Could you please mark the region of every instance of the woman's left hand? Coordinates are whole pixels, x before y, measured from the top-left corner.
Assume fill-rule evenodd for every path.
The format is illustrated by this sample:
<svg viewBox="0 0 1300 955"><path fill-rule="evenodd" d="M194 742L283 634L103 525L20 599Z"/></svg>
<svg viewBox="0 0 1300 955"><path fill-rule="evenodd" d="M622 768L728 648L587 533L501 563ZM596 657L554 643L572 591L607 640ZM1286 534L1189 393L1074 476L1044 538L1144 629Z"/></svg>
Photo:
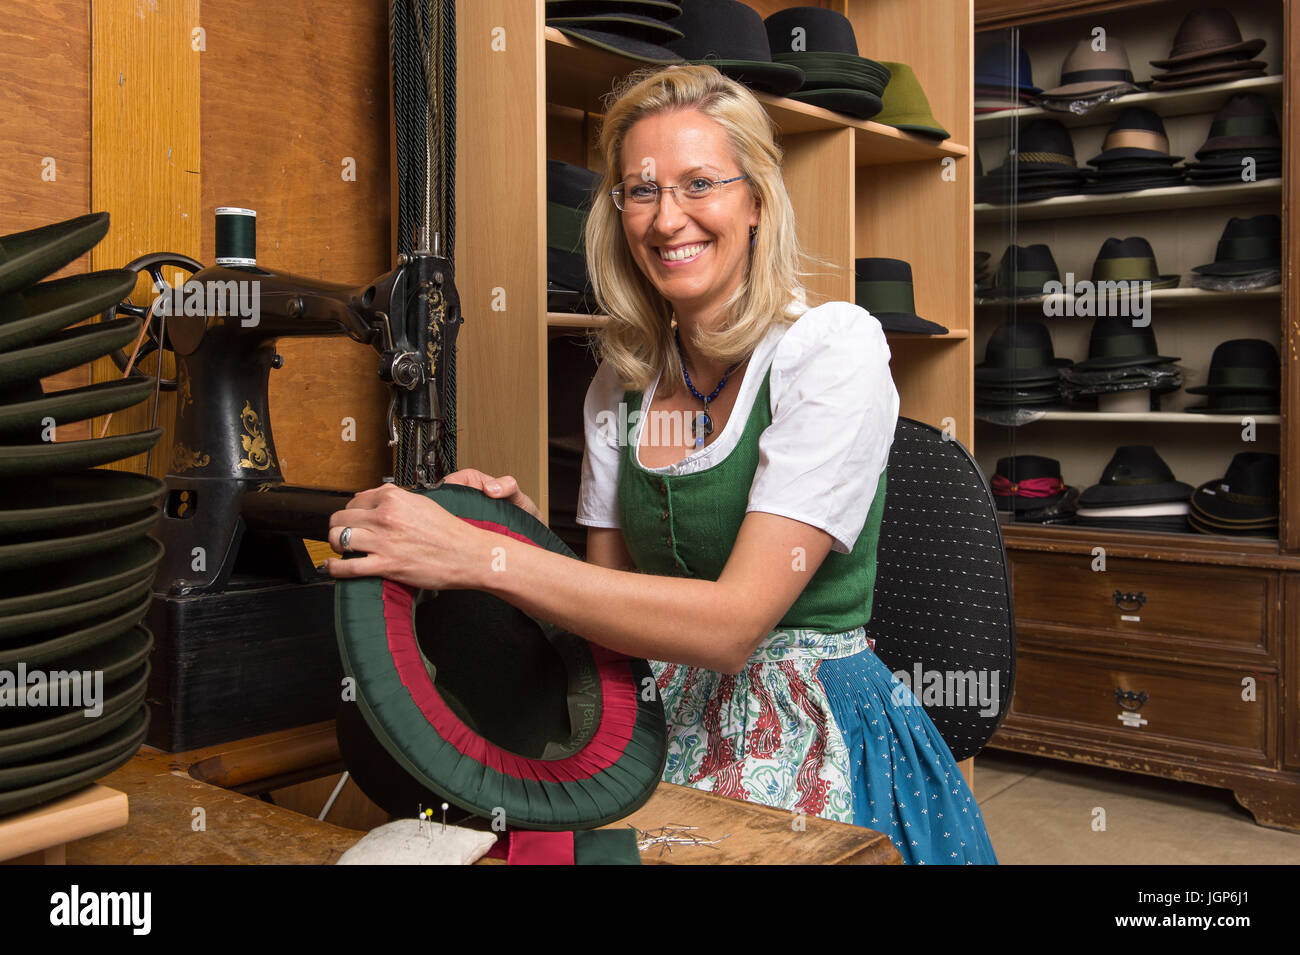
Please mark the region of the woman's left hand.
<svg viewBox="0 0 1300 955"><path fill-rule="evenodd" d="M365 555L349 559L331 558L322 567L335 578L378 576L427 590L473 589L477 561L491 561L491 545L481 536L488 532L467 523L429 499L389 483L354 495L343 510L330 515L329 543L336 552L344 553L340 539L344 527L352 528L348 549Z"/></svg>

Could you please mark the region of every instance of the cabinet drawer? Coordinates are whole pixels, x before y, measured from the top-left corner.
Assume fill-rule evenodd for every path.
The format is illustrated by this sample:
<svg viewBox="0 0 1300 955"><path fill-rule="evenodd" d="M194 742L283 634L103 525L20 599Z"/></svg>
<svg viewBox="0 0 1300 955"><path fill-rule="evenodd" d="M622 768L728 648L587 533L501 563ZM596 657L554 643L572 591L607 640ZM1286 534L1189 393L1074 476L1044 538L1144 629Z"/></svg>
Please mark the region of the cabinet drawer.
<svg viewBox="0 0 1300 955"><path fill-rule="evenodd" d="M1271 713L1276 703L1275 677L1269 674L1226 670L1196 670L1046 652L1023 646L1017 656L1016 689L1010 717L1031 719L1034 728L1139 746L1152 750L1190 752L1224 761L1271 762L1273 751ZM1246 677L1252 677L1254 700L1244 699Z"/></svg>
<svg viewBox="0 0 1300 955"><path fill-rule="evenodd" d="M1017 623L1032 632L1035 625L1078 627L1090 630L1101 628L1133 636L1152 635L1226 648L1267 650L1271 610L1276 601L1276 575L1266 571L1243 571L1225 567L1109 559L1106 571L1092 571L1092 556L1028 553L1012 554L1013 593Z"/></svg>

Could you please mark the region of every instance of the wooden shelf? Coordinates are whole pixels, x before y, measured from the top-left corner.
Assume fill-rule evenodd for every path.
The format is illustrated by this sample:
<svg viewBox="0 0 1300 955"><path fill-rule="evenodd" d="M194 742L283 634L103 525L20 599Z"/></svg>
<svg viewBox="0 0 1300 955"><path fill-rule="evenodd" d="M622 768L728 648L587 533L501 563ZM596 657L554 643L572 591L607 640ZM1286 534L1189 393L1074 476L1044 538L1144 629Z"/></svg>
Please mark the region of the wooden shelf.
<svg viewBox="0 0 1300 955"><path fill-rule="evenodd" d="M1251 417L1257 424L1281 424L1281 419L1279 414L1259 414L1255 415L1235 414L1212 415L1183 412L1145 412L1115 413L1080 411L1047 411L1037 413L1024 424L1044 422L1065 422L1109 425L1128 422L1194 424L1231 424L1240 426L1243 417ZM980 419L976 419L995 427L1006 427Z"/></svg>
<svg viewBox="0 0 1300 955"><path fill-rule="evenodd" d="M1150 294L1152 302L1185 305L1219 304L1226 302L1257 301L1269 301L1281 299L1281 284L1269 288L1248 290L1238 292L1214 291L1194 288L1153 289ZM1015 299L975 299L976 308L1004 307L1010 305L1036 305L1059 300L1062 304L1072 295L1061 294ZM1044 315L1043 318L1058 317Z"/></svg>
<svg viewBox="0 0 1300 955"><path fill-rule="evenodd" d="M1015 211L1018 220L1023 221L1145 212L1159 210L1242 204L1260 200L1282 197L1282 182L1281 178L1256 182L1200 187L1187 185L1105 195L1070 195L1019 204ZM1013 206L976 203L974 209L976 223L1002 222Z"/></svg>
<svg viewBox="0 0 1300 955"><path fill-rule="evenodd" d="M1283 90L1283 75L1271 75L1250 78L1183 90L1153 91L1128 95L1100 106L1082 115L1033 107L1003 110L974 116L974 124L977 135L994 135L1004 129L1008 120L1014 118L1025 120L1047 117L1058 119L1066 127L1101 125L1110 121L1123 109L1130 107L1142 107L1150 109L1164 117L1216 111L1231 95L1247 92L1260 93L1274 98L1280 102Z"/></svg>
<svg viewBox="0 0 1300 955"><path fill-rule="evenodd" d="M810 132L854 129L856 166L864 166L921 161L946 157L960 158L969 154L969 148L949 140L941 142L867 120L857 120L842 114L800 102L755 91L755 95L765 106L784 137ZM546 96L549 103L572 107L592 113L604 113L603 96L610 91L616 79L646 64L570 39L552 27L546 27Z"/></svg>

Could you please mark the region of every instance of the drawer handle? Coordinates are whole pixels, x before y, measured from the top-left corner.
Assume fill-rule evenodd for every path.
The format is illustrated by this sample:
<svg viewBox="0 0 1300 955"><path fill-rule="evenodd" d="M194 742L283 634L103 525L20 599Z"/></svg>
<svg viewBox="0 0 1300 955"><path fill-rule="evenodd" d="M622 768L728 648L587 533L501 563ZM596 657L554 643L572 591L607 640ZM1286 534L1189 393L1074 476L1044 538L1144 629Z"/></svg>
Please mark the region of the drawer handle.
<svg viewBox="0 0 1300 955"><path fill-rule="evenodd" d="M1141 609L1147 600L1143 592L1122 592L1117 589L1114 591L1113 598L1117 607L1122 610L1129 611L1135 611ZM1129 604L1133 606L1125 606Z"/></svg>
<svg viewBox="0 0 1300 955"><path fill-rule="evenodd" d="M1144 691L1130 691L1117 688L1115 691L1116 700L1123 709L1133 711L1140 710L1143 705L1148 701L1148 694Z"/></svg>

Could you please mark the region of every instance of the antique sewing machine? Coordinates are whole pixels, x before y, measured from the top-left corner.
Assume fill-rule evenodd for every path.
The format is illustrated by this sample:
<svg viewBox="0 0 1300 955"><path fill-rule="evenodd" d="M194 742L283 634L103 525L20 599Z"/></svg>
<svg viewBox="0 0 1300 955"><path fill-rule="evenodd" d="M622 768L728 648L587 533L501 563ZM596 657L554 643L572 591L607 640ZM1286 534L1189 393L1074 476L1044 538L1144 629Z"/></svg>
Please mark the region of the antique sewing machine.
<svg viewBox="0 0 1300 955"><path fill-rule="evenodd" d="M334 643L333 580L315 569L302 538L324 540L330 514L344 506L352 491L286 486L276 453L268 397L269 375L282 364L275 343L285 336L345 336L378 352L378 374L391 388L388 429L396 482L407 487L430 487L443 476L448 407L454 408L454 348L461 315L450 261L437 253L436 248L400 255L395 269L359 287L320 281L249 265L201 266L192 259L168 253L146 256L127 267L150 272L160 293L149 308L120 304L117 311L147 316L151 331L146 351L167 349L175 354L175 379L156 378L156 391L174 388L177 401L162 520L157 535L165 547L147 622L156 640L149 697L155 704L149 742L169 750L190 748L333 717L342 676ZM162 273L165 266L194 272L181 286L170 287Z"/></svg>

